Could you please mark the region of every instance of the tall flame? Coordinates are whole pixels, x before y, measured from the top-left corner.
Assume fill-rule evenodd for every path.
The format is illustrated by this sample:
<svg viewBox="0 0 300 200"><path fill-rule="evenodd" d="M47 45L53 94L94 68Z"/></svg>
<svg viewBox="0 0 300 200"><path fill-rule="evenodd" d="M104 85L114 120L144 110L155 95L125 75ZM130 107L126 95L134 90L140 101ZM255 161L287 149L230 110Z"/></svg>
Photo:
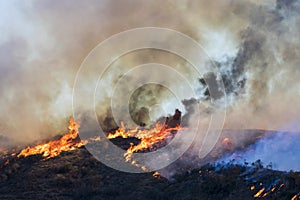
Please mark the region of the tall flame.
<svg viewBox="0 0 300 200"><path fill-rule="evenodd" d="M78 140L78 135L79 131L78 130L80 126L79 123L75 122L73 118L70 118L69 122L68 133L62 136L60 139L48 142L48 143L41 144L34 147L28 147L22 150L18 155L18 157L26 157L32 155L38 154L42 155L46 159L54 157L62 153L60 152L73 150L82 146L86 144L88 142L84 140L85 141Z"/></svg>

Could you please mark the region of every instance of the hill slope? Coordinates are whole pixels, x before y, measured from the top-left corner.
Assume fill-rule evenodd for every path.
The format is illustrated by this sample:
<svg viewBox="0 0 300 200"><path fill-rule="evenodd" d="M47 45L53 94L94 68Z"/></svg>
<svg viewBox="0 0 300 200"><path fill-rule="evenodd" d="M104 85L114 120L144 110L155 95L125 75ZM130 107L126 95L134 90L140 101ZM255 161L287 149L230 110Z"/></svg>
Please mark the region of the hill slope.
<svg viewBox="0 0 300 200"><path fill-rule="evenodd" d="M247 167L232 164L208 165L202 167L182 174L174 175L172 182L162 177L154 177L152 173L136 174L131 174L118 171L107 167L98 161L83 147L73 151L65 152L56 157L44 160L38 155L31 156L24 158L12 158L8 164L2 166L0 170L0 199L171 199L223 199L227 200L252 199L255 194L265 186L264 194L274 186L275 190L262 199L290 199L300 191L300 173L285 173L263 168L259 162ZM251 190L251 186L255 186L255 189Z"/></svg>

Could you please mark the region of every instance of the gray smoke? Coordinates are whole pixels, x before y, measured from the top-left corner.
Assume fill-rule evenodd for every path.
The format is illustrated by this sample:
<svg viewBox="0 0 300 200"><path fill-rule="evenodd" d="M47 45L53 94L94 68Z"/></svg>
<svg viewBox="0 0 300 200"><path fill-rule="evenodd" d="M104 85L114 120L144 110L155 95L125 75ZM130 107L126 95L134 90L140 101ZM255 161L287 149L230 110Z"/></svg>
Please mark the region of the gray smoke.
<svg viewBox="0 0 300 200"><path fill-rule="evenodd" d="M107 91L96 93L98 100L96 107L99 120L108 129L116 125L110 113L109 102L111 87L125 71L136 65L154 61L172 66L181 73L187 73L198 92L194 98L189 96L184 99L194 99L191 103L200 102L204 124L211 113L224 109L228 112L225 124L225 129L280 129L289 122L299 117L300 109L298 101L300 95L299 68L300 42L298 36L300 32L300 1L258 1L254 0L240 1L231 0L199 1L110 1L106 0L74 1L69 0L57 1L44 0L26 3L15 1L0 1L0 27L1 31L0 42L0 114L0 134L19 142L26 143L65 132L67 119L72 113L72 89L76 73L84 58L97 44L113 34L132 28L148 26L166 27L180 31L192 37L202 45L212 60L203 61L209 67L217 67L221 74L225 86L226 94L220 93L217 98L227 98L227 105L215 108L210 105L212 91L207 90L207 82L214 81L215 77L209 73L199 77L190 70L190 65L183 59L170 53L155 51L134 52L125 56L111 66L106 75ZM151 121L150 105L159 101L166 108L165 112L154 112L153 116L159 117L164 114L172 114L179 106L184 115L193 110L188 100L181 103L175 102L163 93L155 91L156 99L144 105L132 98L131 113L137 117L136 121ZM186 116L183 120L192 121L195 119ZM174 81L174 86L180 86L180 82ZM158 72L152 76L160 76ZM145 116L140 119L140 114Z"/></svg>
<svg viewBox="0 0 300 200"><path fill-rule="evenodd" d="M298 142L300 138L300 134L295 132L268 132L265 137L258 141L254 144L249 146L245 149L232 153L226 155L221 158L218 162L233 162L241 164L249 163L253 163L260 160L264 166L268 166L273 169L285 171L291 171L289 170L300 171L300 156L299 158L300 148ZM295 128L299 126L297 121L289 124L287 128Z"/></svg>

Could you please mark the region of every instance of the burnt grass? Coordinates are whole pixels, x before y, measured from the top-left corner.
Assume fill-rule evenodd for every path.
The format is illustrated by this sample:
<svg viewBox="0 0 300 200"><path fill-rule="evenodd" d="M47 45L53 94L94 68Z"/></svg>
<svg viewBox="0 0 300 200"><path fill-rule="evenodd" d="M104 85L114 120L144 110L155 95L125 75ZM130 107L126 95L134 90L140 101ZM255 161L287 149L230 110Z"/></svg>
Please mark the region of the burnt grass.
<svg viewBox="0 0 300 200"><path fill-rule="evenodd" d="M44 161L41 156L37 155L21 158L11 157L9 164L2 164L0 171L0 199L101 199L106 200L115 199L119 200L128 199L149 199L153 200L164 199L169 200L178 199L194 199L213 200L217 199L232 200L239 200L256 199L252 196L263 187L267 188L275 185L285 184L282 188L276 190L262 199L290 199L300 191L300 172L281 172L265 168L261 165L260 161L242 166L231 163L213 164L207 164L197 169L190 170L173 176L171 180L161 177L154 177L152 173L134 174L117 171L106 166L97 160L83 147L73 151L65 152L58 156ZM252 185L256 187L254 190L249 190Z"/></svg>

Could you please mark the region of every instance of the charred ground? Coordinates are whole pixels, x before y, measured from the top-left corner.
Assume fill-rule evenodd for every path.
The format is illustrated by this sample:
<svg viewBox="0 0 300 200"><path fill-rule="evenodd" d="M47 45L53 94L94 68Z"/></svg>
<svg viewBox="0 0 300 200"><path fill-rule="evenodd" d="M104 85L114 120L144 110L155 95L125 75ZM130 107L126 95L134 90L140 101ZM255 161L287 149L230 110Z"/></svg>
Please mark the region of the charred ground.
<svg viewBox="0 0 300 200"><path fill-rule="evenodd" d="M39 155L35 155L24 158L11 157L8 164L2 163L0 171L0 199L208 199L223 199L228 200L237 199L254 199L254 195L264 187L265 191L261 196L271 189L275 187L274 191L265 196L263 199L290 199L300 191L300 173L296 172L281 172L270 169L264 168L259 161L244 166L236 165L232 163L208 164L197 169L189 170L176 175L172 179L168 180L160 176L154 177L153 173L135 174L126 173L114 170L104 165L98 161L83 147L75 150L61 153L59 156L45 160ZM126 145L128 141L124 142L119 138L112 141L119 144L119 146ZM251 185L256 188L251 190Z"/></svg>

